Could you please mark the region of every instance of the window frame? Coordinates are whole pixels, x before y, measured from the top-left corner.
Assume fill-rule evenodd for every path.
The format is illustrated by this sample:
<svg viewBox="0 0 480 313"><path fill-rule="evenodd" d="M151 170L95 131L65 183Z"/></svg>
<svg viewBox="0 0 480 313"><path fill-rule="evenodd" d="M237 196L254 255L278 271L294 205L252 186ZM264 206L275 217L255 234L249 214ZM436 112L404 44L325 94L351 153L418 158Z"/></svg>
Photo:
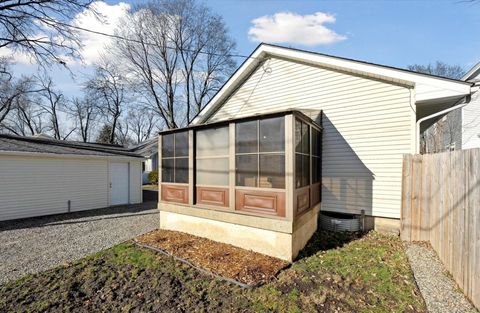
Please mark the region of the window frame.
<svg viewBox="0 0 480 313"><path fill-rule="evenodd" d="M264 117L260 117L255 119L238 122L234 122L235 126L235 151L234 155L235 159L235 188L265 190L276 190L281 191L286 189L286 143L285 132L286 122L285 115L279 115L281 116ZM283 156L284 161L283 164L283 187L264 187L260 187L260 175L261 171L260 164L260 160L262 155L272 155ZM281 119L283 123L283 128L281 133L283 137L283 151L266 151L260 152L260 146L261 142L260 135L261 129L260 124L262 120L270 120L272 119ZM237 145L237 135L238 137L237 125L244 123L250 123L252 122L256 122L256 152L238 152ZM248 155L252 156L252 155L256 156L256 160L257 164L255 180L255 186L247 186L238 184L238 166L237 157L242 156L246 156Z"/></svg>
<svg viewBox="0 0 480 313"><path fill-rule="evenodd" d="M191 151L190 150L189 136L188 131L182 131L164 135L163 134L161 138L162 144L161 167L161 179L160 183L165 184L172 184L187 185L190 183L189 170L189 160ZM184 134L184 132L187 136L187 155L177 156L176 153L176 138L177 134ZM186 182L176 182L177 168L177 159L183 159L187 161L186 174ZM173 176L172 181L164 181L165 176L163 171L164 167L163 165L164 160L173 160L173 164L172 168L173 170ZM165 157L163 151L164 145L164 141L166 136L173 136L173 155Z"/></svg>
<svg viewBox="0 0 480 313"><path fill-rule="evenodd" d="M322 142L321 137L322 135L322 131L311 125L310 126L310 133L311 139L310 137L311 149L310 147L311 155L311 166L310 170L311 174L311 180L310 184L313 185L320 183L321 183L322 179L321 175L322 157ZM317 171L316 176L319 180L314 180L314 172L313 165L315 159L317 162ZM313 135L315 131L317 134L317 145L318 149L316 152L314 149L314 137ZM318 154L314 154L317 152L318 151Z"/></svg>
<svg viewBox="0 0 480 313"><path fill-rule="evenodd" d="M294 131L295 137L293 141L295 145L294 148L295 177L294 184L296 190L308 187L308 186L312 185L312 128L313 126L297 116L295 116L294 121ZM297 156L300 156L301 160L300 179L303 181L304 178L306 178L306 183L301 182L299 186L297 186L298 174L297 160ZM297 140L296 136L297 134L296 129L297 125L297 121L300 122L301 127L300 138L300 153L297 149ZM308 145L308 153L304 153L303 149L305 145L304 140L303 126L307 126L307 136L306 140ZM306 176L307 177L303 177L304 173L304 169L303 164L306 158L308 158L308 172Z"/></svg>
<svg viewBox="0 0 480 313"><path fill-rule="evenodd" d="M229 179L230 172L229 174L230 160L230 128L228 124L227 125L223 125L216 127L211 128L199 129L195 131L195 144L193 148L194 152L194 163L195 187L201 187L224 188L229 188L229 184L230 178ZM226 128L227 136L226 140L226 144L228 145L227 149L226 154L218 155L199 156L197 152L198 142L197 136L199 132L213 130L213 129L217 130L221 128ZM198 160L214 160L217 159L227 159L227 167L226 171L227 177L227 182L225 185L205 184L198 184Z"/></svg>

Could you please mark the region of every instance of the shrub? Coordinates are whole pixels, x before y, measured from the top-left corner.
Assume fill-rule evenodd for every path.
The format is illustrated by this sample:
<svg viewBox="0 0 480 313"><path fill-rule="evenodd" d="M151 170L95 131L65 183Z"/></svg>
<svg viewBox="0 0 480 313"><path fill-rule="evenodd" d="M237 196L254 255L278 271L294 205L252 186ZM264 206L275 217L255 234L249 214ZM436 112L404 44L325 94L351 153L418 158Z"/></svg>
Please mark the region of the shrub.
<svg viewBox="0 0 480 313"><path fill-rule="evenodd" d="M158 184L158 170L153 170L155 171L151 171L148 175L148 179L149 183L154 184Z"/></svg>

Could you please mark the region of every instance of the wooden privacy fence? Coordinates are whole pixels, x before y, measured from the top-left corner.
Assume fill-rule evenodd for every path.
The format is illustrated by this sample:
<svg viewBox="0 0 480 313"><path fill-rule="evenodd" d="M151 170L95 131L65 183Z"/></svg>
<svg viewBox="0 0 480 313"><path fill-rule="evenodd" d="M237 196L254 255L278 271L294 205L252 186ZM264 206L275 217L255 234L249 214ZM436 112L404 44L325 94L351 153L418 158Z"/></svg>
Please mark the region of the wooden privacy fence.
<svg viewBox="0 0 480 313"><path fill-rule="evenodd" d="M480 309L480 149L471 149L458 151L427 155L404 155L403 162L401 229L401 239L408 241L429 241L441 260L463 291L476 307Z"/></svg>

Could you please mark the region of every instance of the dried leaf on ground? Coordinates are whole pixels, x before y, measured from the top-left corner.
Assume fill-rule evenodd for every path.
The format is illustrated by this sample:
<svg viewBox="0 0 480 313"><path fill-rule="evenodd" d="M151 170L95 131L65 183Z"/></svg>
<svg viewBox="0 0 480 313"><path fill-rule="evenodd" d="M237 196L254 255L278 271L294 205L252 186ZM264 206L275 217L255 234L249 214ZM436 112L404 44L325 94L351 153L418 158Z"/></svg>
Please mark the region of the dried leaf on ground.
<svg viewBox="0 0 480 313"><path fill-rule="evenodd" d="M282 269L288 266L288 262L272 257L226 244L180 232L164 230L157 230L137 237L136 241L165 251L175 256L186 260L201 268L205 269L221 276L230 278L241 282L245 284L254 285L267 282L273 277Z"/></svg>

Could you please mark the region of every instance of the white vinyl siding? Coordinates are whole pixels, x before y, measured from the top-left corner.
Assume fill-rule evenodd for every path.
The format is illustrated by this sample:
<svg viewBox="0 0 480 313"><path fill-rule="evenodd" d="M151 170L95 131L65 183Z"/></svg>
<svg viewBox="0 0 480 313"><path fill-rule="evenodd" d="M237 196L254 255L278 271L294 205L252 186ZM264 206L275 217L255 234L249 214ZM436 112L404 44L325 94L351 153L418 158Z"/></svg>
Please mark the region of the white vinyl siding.
<svg viewBox="0 0 480 313"><path fill-rule="evenodd" d="M462 149L479 148L480 146L480 90L478 90L472 94L471 100L469 104L462 108Z"/></svg>
<svg viewBox="0 0 480 313"><path fill-rule="evenodd" d="M68 213L70 200L70 212L101 208L109 206L109 191L108 160L96 158L71 158L31 156L0 155L0 220L4 220L63 213ZM137 186L135 190L130 190L131 203L141 203L141 188ZM137 179L139 186L141 177L141 161L130 162L139 174L132 175L132 183Z"/></svg>
<svg viewBox="0 0 480 313"><path fill-rule="evenodd" d="M322 166L323 185L322 192L322 210L357 213L364 209L367 215L400 218L401 191L402 153L412 153L413 127L410 90L406 87L286 60L273 58L267 61L261 66L230 96L222 107L210 118L209 122L241 117L285 109L314 110L323 110L323 143ZM309 115L315 120L315 116Z"/></svg>

